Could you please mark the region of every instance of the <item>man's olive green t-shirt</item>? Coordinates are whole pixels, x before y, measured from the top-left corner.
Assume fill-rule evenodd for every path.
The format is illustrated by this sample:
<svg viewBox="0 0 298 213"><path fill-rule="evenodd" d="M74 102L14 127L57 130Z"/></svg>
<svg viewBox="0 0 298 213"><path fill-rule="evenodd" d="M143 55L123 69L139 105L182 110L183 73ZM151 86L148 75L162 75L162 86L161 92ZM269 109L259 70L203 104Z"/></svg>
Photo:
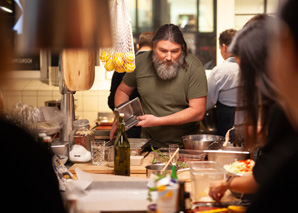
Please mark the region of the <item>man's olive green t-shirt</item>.
<svg viewBox="0 0 298 213"><path fill-rule="evenodd" d="M141 103L145 114L151 114L158 117L170 115L189 107L189 100L192 99L202 97L207 95L207 81L205 71L202 64L198 58L191 54L187 54L186 61L188 65L187 69L180 68L177 76L173 79L167 80L163 80L159 78L152 62L152 51L149 51L136 57L136 68L134 72L126 74L123 79L124 83L131 87L136 87L141 97ZM198 127L199 129L198 121L181 125L171 125L142 128L142 132L141 136L147 138L151 139L151 144L156 147L168 147L169 144L178 143L182 146L182 136L192 134L198 133Z"/></svg>

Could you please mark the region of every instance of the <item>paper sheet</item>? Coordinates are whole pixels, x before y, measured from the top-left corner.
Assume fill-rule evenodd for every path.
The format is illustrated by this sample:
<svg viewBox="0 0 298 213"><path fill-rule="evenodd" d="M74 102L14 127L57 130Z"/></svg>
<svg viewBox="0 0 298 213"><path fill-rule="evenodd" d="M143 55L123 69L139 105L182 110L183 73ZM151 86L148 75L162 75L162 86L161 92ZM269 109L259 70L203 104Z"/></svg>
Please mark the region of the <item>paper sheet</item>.
<svg viewBox="0 0 298 213"><path fill-rule="evenodd" d="M147 206L151 203L147 200L148 194L148 186L147 188L148 179L144 178L130 177L110 175L98 174L92 174L84 172L77 167L76 170L76 174L79 180L72 180L67 183L66 198L68 194L68 196L75 197L77 201L77 209L83 211L147 211Z"/></svg>

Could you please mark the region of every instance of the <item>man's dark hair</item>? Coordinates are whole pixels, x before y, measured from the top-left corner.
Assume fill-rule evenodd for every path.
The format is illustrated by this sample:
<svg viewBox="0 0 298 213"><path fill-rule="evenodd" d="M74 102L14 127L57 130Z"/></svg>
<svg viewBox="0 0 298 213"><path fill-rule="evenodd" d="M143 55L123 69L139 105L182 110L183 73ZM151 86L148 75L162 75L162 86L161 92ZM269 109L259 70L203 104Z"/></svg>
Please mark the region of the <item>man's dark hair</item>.
<svg viewBox="0 0 298 213"><path fill-rule="evenodd" d="M138 40L139 48L145 47L143 46L147 46L153 48L152 45L153 47L152 43L152 39L154 35L154 33L152 32L143 32L139 37L139 42Z"/></svg>
<svg viewBox="0 0 298 213"><path fill-rule="evenodd" d="M161 40L168 40L170 41L181 45L182 51L184 55L184 61L182 67L185 68L187 67L187 64L185 60L185 56L187 55L187 45L185 41L182 33L178 26L177 26L173 24L165 24L158 29L154 36L152 40L155 44L156 43Z"/></svg>
<svg viewBox="0 0 298 213"><path fill-rule="evenodd" d="M229 46L233 38L237 31L234 29L228 29L220 33L219 39L219 43L221 47L224 43L227 46Z"/></svg>

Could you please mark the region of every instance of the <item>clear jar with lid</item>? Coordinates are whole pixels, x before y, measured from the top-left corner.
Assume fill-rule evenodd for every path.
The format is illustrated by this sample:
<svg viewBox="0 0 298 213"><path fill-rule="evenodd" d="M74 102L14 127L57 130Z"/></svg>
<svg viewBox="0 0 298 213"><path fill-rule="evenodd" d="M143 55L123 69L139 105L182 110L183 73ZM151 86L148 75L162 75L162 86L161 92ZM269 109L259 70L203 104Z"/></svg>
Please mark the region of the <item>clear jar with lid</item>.
<svg viewBox="0 0 298 213"><path fill-rule="evenodd" d="M91 159L91 141L94 141L95 138L94 133L90 128L89 120L85 119L81 119L73 122L74 130L73 130L70 135L71 145L69 156L70 154L70 160L74 162L89 162Z"/></svg>

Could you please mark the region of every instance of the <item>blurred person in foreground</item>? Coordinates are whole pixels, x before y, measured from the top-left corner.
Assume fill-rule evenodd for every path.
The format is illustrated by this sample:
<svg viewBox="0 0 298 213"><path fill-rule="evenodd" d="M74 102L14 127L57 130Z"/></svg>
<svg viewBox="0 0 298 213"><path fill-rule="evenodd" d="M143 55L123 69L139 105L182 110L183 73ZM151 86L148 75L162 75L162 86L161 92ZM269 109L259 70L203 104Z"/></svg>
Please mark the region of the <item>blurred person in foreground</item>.
<svg viewBox="0 0 298 213"><path fill-rule="evenodd" d="M151 139L150 143L154 148L166 147L170 144L179 144L182 148L182 136L198 133L199 127L198 121L203 119L205 113L207 90L207 82L204 68L200 60L191 54L187 53L187 46L182 33L178 26L171 24L167 24L160 27L155 34L153 38L153 50L142 54L136 57L136 68L134 72L126 74L117 90L115 98L115 105L118 105L128 100L132 91L137 88L141 98L141 102L145 115L137 117L139 121L138 126L142 126L141 138L142 137ZM117 121L115 121L109 138L113 138L117 128Z"/></svg>
<svg viewBox="0 0 298 213"><path fill-rule="evenodd" d="M277 27L277 33L270 44L270 55L268 63L270 73L280 95L278 98L290 122L279 124L279 129L275 130L286 136L287 141L283 140L281 146L275 150L277 160L272 163L274 167L274 173L264 187L261 187L254 202L248 212L261 212L261 208L269 212L297 212L296 204L298 197L297 193L298 189L297 175L298 167L298 127L298 98L297 94L298 88L298 16L298 0L286 0L282 5L278 13L279 23L271 23L271 25ZM280 152L284 155L280 157ZM286 128L281 126L286 125ZM280 141L280 138L275 139ZM274 165L278 161L280 162Z"/></svg>
<svg viewBox="0 0 298 213"><path fill-rule="evenodd" d="M210 186L209 194L214 200L219 201L228 189L236 192L247 193L255 193L254 198L247 212L270 212L270 208L274 213L277 208L283 213L284 204L289 197L285 195L286 191L297 199L293 189L297 189L298 183L297 181L289 183L285 180L286 184L272 185L272 180L276 178L278 173L286 168L291 171L298 169L295 165L291 170L287 164L294 159L298 162L297 156L298 146L298 134L291 126L279 104L279 100L277 97L277 90L268 71L267 63L269 51L269 39L272 34L271 23L271 17L266 19L253 21L243 28L236 36L231 45L231 50L234 54L240 66L240 85L239 94L242 98L245 109L244 118L245 126L245 140L246 144L249 148L253 148L253 145L260 137L265 144L261 150L261 154L257 159L252 173L245 174L241 177L236 177L227 182L226 180L213 182ZM270 195L263 196L269 188L271 190ZM261 126L260 130L257 126Z"/></svg>
<svg viewBox="0 0 298 213"><path fill-rule="evenodd" d="M4 153L2 164L3 186L1 190L4 196L4 201L2 207L4 211L13 212L46 212L56 213L65 212L63 201L59 189L57 177L52 166L52 156L46 148L35 142L32 135L20 127L6 120L6 116L0 112L0 127L2 150ZM8 51L11 49L7 47L3 22L0 15L0 85L3 85L9 71L8 62L10 58Z"/></svg>
<svg viewBox="0 0 298 213"><path fill-rule="evenodd" d="M137 50L136 56L146 52L147 51L151 51L152 49L152 40L154 33L152 32L144 32L139 36L139 40L137 46L136 44ZM110 92L110 94L108 98L108 103L109 107L113 112L115 107L114 101L116 91L122 80L125 74L126 73L119 73L115 71L114 72L112 78ZM134 126L126 132L129 139L130 138L140 138L141 131L141 127L139 126ZM129 100L132 100L137 97L140 97L138 92L136 88L132 93L129 98Z"/></svg>
<svg viewBox="0 0 298 213"><path fill-rule="evenodd" d="M297 94L298 88L298 23L297 18L298 1L289 0L282 8L279 13L278 19L278 23L273 24L277 27L275 36L272 40L272 45L269 64L271 73L281 95L283 102L283 106L287 114L287 115L295 129L298 130L298 98Z"/></svg>
<svg viewBox="0 0 298 213"><path fill-rule="evenodd" d="M235 112L237 105L237 93L239 77L239 66L236 62L235 58L231 52L229 52L228 48L233 38L237 31L233 29L228 29L220 33L219 40L219 46L220 52L222 56L225 61L221 64L213 68L208 77L208 93L207 100L206 111L213 108L216 104L217 126L217 135L225 136L226 132L233 127L235 119Z"/></svg>

